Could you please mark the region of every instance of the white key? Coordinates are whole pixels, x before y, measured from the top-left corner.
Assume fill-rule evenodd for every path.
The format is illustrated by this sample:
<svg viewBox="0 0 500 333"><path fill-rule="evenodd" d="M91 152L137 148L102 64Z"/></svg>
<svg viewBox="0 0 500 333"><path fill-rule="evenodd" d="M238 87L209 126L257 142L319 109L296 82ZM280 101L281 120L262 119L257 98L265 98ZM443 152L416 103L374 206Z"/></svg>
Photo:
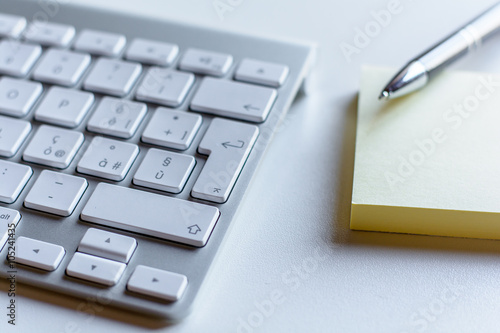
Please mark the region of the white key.
<svg viewBox="0 0 500 333"><path fill-rule="evenodd" d="M61 173L47 170L43 170L25 199L24 203L26 207L37 210L61 216L70 216L76 207L88 185L87 181L83 178Z"/></svg>
<svg viewBox="0 0 500 333"><path fill-rule="evenodd" d="M75 29L73 26L62 24L49 22L39 21L33 21L28 27L23 36L27 40L33 42L39 43L45 46L65 47L72 41L75 35Z"/></svg>
<svg viewBox="0 0 500 333"><path fill-rule="evenodd" d="M90 131L118 137L123 138L129 138L133 136L147 112L147 107L145 104L109 97L104 97L95 111L88 123L86 128Z"/></svg>
<svg viewBox="0 0 500 333"><path fill-rule="evenodd" d="M79 244L78 251L104 258L121 262L128 263L137 246L137 242L134 238L121 235L94 228L89 228Z"/></svg>
<svg viewBox="0 0 500 333"><path fill-rule="evenodd" d="M4 74L12 76L21 77L26 76L41 54L42 50L40 46L22 43L14 40L4 40L0 42L0 74Z"/></svg>
<svg viewBox="0 0 500 333"><path fill-rule="evenodd" d="M10 157L17 153L20 147L27 137L31 130L31 124L27 121L0 116L0 156L6 157Z"/></svg>
<svg viewBox="0 0 500 333"><path fill-rule="evenodd" d="M180 193L184 187L196 163L194 157L156 149L150 149L140 166L133 179L134 184L163 191L175 193Z"/></svg>
<svg viewBox="0 0 500 333"><path fill-rule="evenodd" d="M116 284L122 275L126 267L126 264L77 252L75 253L66 270L66 274L70 276L90 281L108 286L112 286Z"/></svg>
<svg viewBox="0 0 500 333"><path fill-rule="evenodd" d="M184 275L149 267L142 265L138 265L131 276L127 284L127 289L141 294L155 297L169 301L176 301L181 298L188 284L187 277Z"/></svg>
<svg viewBox="0 0 500 333"><path fill-rule="evenodd" d="M23 32L27 25L27 21L24 17L7 14L0 13L0 37L6 37L15 38L19 37L22 32Z"/></svg>
<svg viewBox="0 0 500 333"><path fill-rule="evenodd" d="M65 254L65 249L61 246L45 242L24 237L18 237L16 240L16 247L15 262L48 271L53 271L57 269Z"/></svg>
<svg viewBox="0 0 500 333"><path fill-rule="evenodd" d="M119 186L112 185L105 183L99 183L83 210L81 216L82 220L161 238L194 246L201 247L205 245L219 217L220 213L216 207L197 203Z"/></svg>
<svg viewBox="0 0 500 333"><path fill-rule="evenodd" d="M103 58L99 58L84 83L84 89L92 91L122 97L129 93L136 81L140 75L142 69L141 64Z"/></svg>
<svg viewBox="0 0 500 333"><path fill-rule="evenodd" d="M94 100L94 95L91 93L54 86L53 85L35 111L35 119L39 121L71 128L78 126L90 109Z"/></svg>
<svg viewBox="0 0 500 333"><path fill-rule="evenodd" d="M126 59L154 65L165 66L171 65L177 56L179 51L179 49L177 45L137 38L130 45L126 53Z"/></svg>
<svg viewBox="0 0 500 333"><path fill-rule="evenodd" d="M198 115L183 111L179 111L165 108L158 108L148 124L142 136L142 140L147 143L153 144L170 148L182 150L186 150L191 144L202 123L202 117Z"/></svg>
<svg viewBox="0 0 500 333"><path fill-rule="evenodd" d="M13 203L18 197L21 192L24 188L33 173L32 169L28 166L2 160L0 160L0 202L3 202L9 204Z"/></svg>
<svg viewBox="0 0 500 333"><path fill-rule="evenodd" d="M80 132L63 129L45 125L41 125L25 150L22 158L26 161L61 169L68 167L84 141L84 135Z"/></svg>
<svg viewBox="0 0 500 333"><path fill-rule="evenodd" d="M77 171L81 173L87 174L116 181L120 181L124 179L137 156L139 152L138 146L133 144L109 139L101 137L95 137L77 166Z"/></svg>
<svg viewBox="0 0 500 333"><path fill-rule="evenodd" d="M0 252L8 240L15 240L15 230L21 218L21 216L19 212L15 210L10 209L0 206Z"/></svg>
<svg viewBox="0 0 500 333"><path fill-rule="evenodd" d="M34 104L42 93L43 89L41 84L37 82L33 82L5 77L0 78L0 114L10 115L17 117L22 117L28 114Z"/></svg>
<svg viewBox="0 0 500 333"><path fill-rule="evenodd" d="M33 74L34 79L44 82L52 83L65 86L74 86L79 80L91 62L91 58L89 54L84 54L73 52L67 50L49 49L44 56L34 71Z"/></svg>
<svg viewBox="0 0 500 333"><path fill-rule="evenodd" d="M197 111L254 122L263 122L266 118L277 96L277 91L272 88L262 87L249 84L210 78L205 78L201 84L191 103L191 109Z"/></svg>
<svg viewBox="0 0 500 333"><path fill-rule="evenodd" d="M152 102L168 106L177 107L182 103L193 84L195 79L194 75L190 73L184 73L168 69L156 67L151 67L136 92L136 98L143 101Z"/></svg>
<svg viewBox="0 0 500 333"><path fill-rule="evenodd" d="M251 59L243 59L235 73L235 79L241 81L276 87L278 87L282 85L288 76L289 70L288 66L280 64L272 63Z"/></svg>
<svg viewBox="0 0 500 333"><path fill-rule="evenodd" d="M88 52L95 55L111 56L118 56L126 45L126 39L124 35L99 31L91 30L83 30L77 38L74 44L74 49L83 51Z"/></svg>
<svg viewBox="0 0 500 333"><path fill-rule="evenodd" d="M233 60L232 56L228 54L212 52L198 49L188 49L181 60L179 67L182 70L203 74L207 74L215 76L222 76L227 73L232 64Z"/></svg>
<svg viewBox="0 0 500 333"><path fill-rule="evenodd" d="M249 154L259 134L259 129L255 126L238 122L223 119L215 118L210 125L198 148L199 154L210 155L194 186L191 193L193 197L218 203L222 203L226 202L242 169Z"/></svg>

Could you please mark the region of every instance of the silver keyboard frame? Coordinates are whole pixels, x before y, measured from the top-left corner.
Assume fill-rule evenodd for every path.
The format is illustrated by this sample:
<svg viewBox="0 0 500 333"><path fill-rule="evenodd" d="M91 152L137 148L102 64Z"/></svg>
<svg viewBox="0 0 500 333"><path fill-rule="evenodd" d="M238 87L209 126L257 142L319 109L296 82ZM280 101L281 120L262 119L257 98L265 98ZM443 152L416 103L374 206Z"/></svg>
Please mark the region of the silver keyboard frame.
<svg viewBox="0 0 500 333"><path fill-rule="evenodd" d="M234 56L234 63L226 78L231 78L238 63L245 57L285 64L290 68L289 76L283 86L278 89L278 97L266 121L259 125L260 134L241 174L227 202L223 204L216 204L192 198L189 193L206 161L206 156L198 155L196 150L213 116L203 114L203 124L190 148L185 153L196 157L197 164L183 191L176 195L132 185L132 178L148 149L155 146L142 143L139 138L157 105L148 104L148 114L133 137L124 141L140 145L140 154L124 180L119 183L85 175L90 184L72 216L64 218L23 208L23 201L42 169L59 170L22 161L21 155L41 123L33 120L33 112L23 119L32 121L33 128L28 138L15 156L6 160L26 164L33 168L34 174L16 202L9 205L0 202L2 206L20 211L22 218L16 230L16 237L24 236L60 245L66 249L66 254L58 269L50 273L18 264L15 269L16 281L81 298L102 305L108 304L147 315L176 321L187 315L220 247L254 173L277 127L282 120L309 73L315 58L315 48L313 44L284 42L230 33L174 22L169 22L75 5L60 5L58 13L50 21L74 25L78 32L85 28L121 33L127 36L127 44L137 37L179 44L180 54L172 67L176 67L184 51L189 47L228 53ZM220 209L221 215L205 247L197 248L81 221L78 217L98 182L106 182L146 191L216 206ZM138 246L124 274L114 287L106 287L67 276L65 270L85 232L90 226L133 237L137 240ZM178 302L168 302L128 292L125 285L137 264L145 265L187 275L189 283L183 297ZM35 1L19 0L1 0L0 12L25 16L29 21L44 11ZM85 130L86 124L102 95L95 94L96 100L92 109L77 129L85 134L85 142L68 168L60 172L82 176L75 171L77 163L95 135ZM11 270L6 259L8 245L0 251L0 275L6 278ZM198 75L195 86L178 110L189 110L189 103L200 81ZM135 94L135 90L124 99L130 99ZM44 84L44 94L50 85Z"/></svg>

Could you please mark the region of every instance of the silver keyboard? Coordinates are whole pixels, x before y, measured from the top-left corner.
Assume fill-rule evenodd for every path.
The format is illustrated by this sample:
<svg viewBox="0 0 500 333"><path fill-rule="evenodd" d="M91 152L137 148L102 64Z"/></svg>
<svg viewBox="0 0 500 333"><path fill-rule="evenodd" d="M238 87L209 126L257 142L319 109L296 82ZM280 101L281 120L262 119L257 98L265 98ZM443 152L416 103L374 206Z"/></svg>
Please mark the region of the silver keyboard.
<svg viewBox="0 0 500 333"><path fill-rule="evenodd" d="M83 298L91 306L113 305L129 310L173 320L181 318L188 313L238 208L253 174L276 128L295 98L313 63L315 50L311 45L275 41L69 5L58 8L58 13L47 22L35 19L48 14L33 0L2 0L0 19L0 250L0 274L12 280Z"/></svg>

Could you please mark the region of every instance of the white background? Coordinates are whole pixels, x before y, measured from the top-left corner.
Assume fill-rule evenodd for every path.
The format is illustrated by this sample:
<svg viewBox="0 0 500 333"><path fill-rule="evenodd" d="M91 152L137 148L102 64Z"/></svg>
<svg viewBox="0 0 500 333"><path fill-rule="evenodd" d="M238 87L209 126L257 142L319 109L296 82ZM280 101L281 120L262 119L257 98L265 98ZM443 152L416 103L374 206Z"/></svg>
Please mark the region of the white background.
<svg viewBox="0 0 500 333"><path fill-rule="evenodd" d="M353 44L356 28L364 29L373 19L370 12L386 9L390 0L308 1L274 0L222 0L235 4L235 8L221 20L213 6L213 0L72 0L78 3L255 34L317 41L321 47L310 94L294 104L282 130L274 139L255 177L227 241L220 254L193 314L180 323L172 325L127 314L111 308L97 309L95 315L81 312L82 301L19 285L17 326L12 331L5 316L8 299L4 292L0 293L0 332L137 332L141 331L172 332L500 332L500 242L496 241L360 232L349 231L349 217L354 149L356 97L361 65L366 64L400 67L407 60L446 35L493 3L489 0L460 1L448 0L401 0L402 10L363 48L348 61L341 52L340 43ZM457 68L496 72L500 70L500 39L496 38L479 53L461 64ZM259 305L268 304L278 295L282 295L272 311L264 314ZM7 291L7 283L1 282L0 288ZM241 322L254 325L242 329Z"/></svg>

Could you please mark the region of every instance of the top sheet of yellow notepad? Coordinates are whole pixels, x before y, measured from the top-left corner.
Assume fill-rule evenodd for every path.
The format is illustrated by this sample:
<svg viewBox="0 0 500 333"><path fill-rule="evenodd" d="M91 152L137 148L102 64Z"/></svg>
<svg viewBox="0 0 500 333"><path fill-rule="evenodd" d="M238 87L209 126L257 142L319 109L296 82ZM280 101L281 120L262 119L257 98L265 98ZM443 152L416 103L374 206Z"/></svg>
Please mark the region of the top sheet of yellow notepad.
<svg viewBox="0 0 500 333"><path fill-rule="evenodd" d="M405 97L386 102L378 101L378 94L394 73L394 69L386 69L365 67L362 73L361 88L359 96L357 134L351 220L351 228L354 229L500 239L500 75L465 72L450 72L442 74L421 90Z"/></svg>

